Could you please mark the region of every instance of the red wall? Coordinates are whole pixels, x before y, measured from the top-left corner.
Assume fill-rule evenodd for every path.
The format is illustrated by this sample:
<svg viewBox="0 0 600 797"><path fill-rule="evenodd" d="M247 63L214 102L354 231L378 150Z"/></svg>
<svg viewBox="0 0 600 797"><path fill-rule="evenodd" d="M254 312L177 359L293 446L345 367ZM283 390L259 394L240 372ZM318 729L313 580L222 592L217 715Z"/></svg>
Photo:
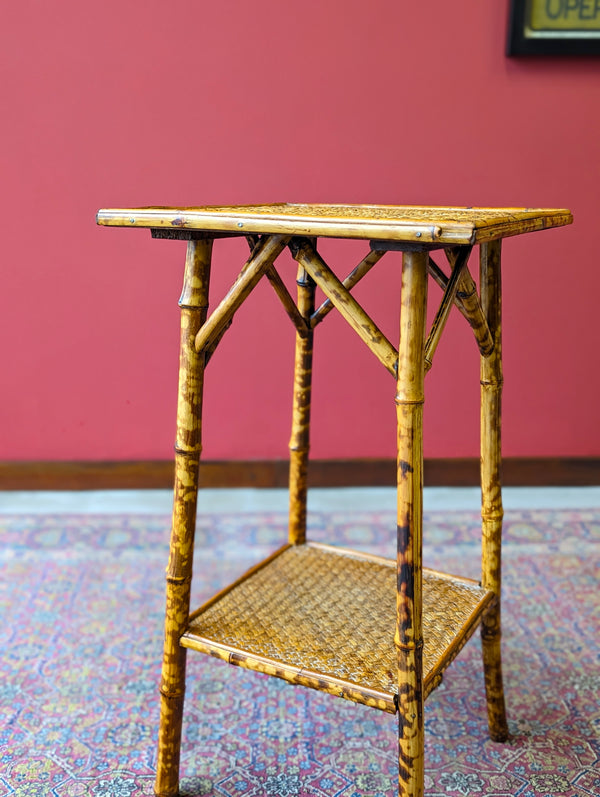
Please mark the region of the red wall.
<svg viewBox="0 0 600 797"><path fill-rule="evenodd" d="M102 3L24 0L4 6L0 29L2 202L0 459L126 459L170 457L173 444L179 296L185 244L151 240L148 232L96 228L93 218L97 207L278 201L318 201L571 207L577 222L572 226L505 242L505 455L599 456L597 300L600 284L597 256L600 96L600 59L506 59L503 53L508 2L361 0L306 0L299 5L272 0L164 3L157 0L106 0ZM226 337L210 366L206 402L205 454L210 458L285 457L290 415L292 330L268 285L261 285ZM394 451L394 381L333 315L318 331L313 454L320 457L391 456ZM476 351L463 318L453 318L428 381L426 455L472 456L478 453L478 372ZM359 294L392 340L396 340L400 256L388 255L360 287ZM217 299L246 254L239 241L218 244L213 293ZM334 243L322 250L343 272L362 257L354 244ZM264 344L266 360L253 355Z"/></svg>

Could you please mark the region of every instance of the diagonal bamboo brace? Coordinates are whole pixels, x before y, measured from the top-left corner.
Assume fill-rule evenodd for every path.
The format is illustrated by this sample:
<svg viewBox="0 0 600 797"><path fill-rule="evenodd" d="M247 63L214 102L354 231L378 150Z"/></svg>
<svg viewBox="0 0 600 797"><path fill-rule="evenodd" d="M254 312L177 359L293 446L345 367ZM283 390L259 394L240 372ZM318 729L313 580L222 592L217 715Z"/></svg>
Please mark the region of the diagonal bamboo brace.
<svg viewBox="0 0 600 797"><path fill-rule="evenodd" d="M455 304L472 328L481 354L487 357L493 352L494 342L478 296L475 282L466 268L460 279L458 292L455 299ZM434 280L442 289L446 290L449 279L430 256L428 264L428 271ZM455 249L446 249L446 254L451 266L455 263L456 253Z"/></svg>
<svg viewBox="0 0 600 797"><path fill-rule="evenodd" d="M307 322L303 317L295 303L286 286L273 265L266 272L266 276L268 280L273 287L283 306L286 312L296 328L297 333L304 338L308 337L309 331L309 327Z"/></svg>
<svg viewBox="0 0 600 797"><path fill-rule="evenodd" d="M257 245L232 287L197 335L195 339L195 347L198 352L205 348L209 348L231 321L235 313L270 267L289 241L289 236L275 235L263 237Z"/></svg>
<svg viewBox="0 0 600 797"><path fill-rule="evenodd" d="M204 363L206 368L219 344L227 331L230 327L234 319L230 319L219 331L213 338L210 344L203 349L204 355Z"/></svg>
<svg viewBox="0 0 600 797"><path fill-rule="evenodd" d="M346 289L351 290L376 264L383 256L386 251L378 250L373 250L368 254L348 276L342 283ZM313 314L311 318L311 327L313 328L324 319L334 306L330 299L326 299Z"/></svg>
<svg viewBox="0 0 600 797"><path fill-rule="evenodd" d="M293 256L314 280L344 318L393 376L396 377L398 358L397 351L327 265L306 239L296 239L296 244L293 248Z"/></svg>
<svg viewBox="0 0 600 797"><path fill-rule="evenodd" d="M428 371L432 366L432 360L448 318L452 306L455 302L456 296L460 286L472 247L463 247L458 254L451 276L447 283L443 298L439 309L436 315L430 332L425 345L425 370Z"/></svg>
<svg viewBox="0 0 600 797"><path fill-rule="evenodd" d="M460 280L458 297L464 310L464 314L473 330L481 355L487 358L494 350L494 340L479 297L475 283L469 271L465 269ZM446 254L451 265L455 259L455 251L450 249Z"/></svg>
<svg viewBox="0 0 600 797"><path fill-rule="evenodd" d="M267 278L273 287L283 306L286 312L296 328L297 333L302 337L307 337L309 332L309 326L302 316L295 302L274 266L271 266L266 273ZM251 234L246 237L251 253L255 250L260 241L260 236Z"/></svg>

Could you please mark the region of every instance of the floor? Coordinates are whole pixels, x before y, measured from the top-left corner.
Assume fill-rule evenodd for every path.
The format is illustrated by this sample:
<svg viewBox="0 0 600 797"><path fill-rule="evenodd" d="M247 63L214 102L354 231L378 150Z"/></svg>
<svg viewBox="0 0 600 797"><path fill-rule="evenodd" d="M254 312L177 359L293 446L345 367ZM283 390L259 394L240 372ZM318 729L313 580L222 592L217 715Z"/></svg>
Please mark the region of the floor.
<svg viewBox="0 0 600 797"><path fill-rule="evenodd" d="M2 527L0 613L11 620L0 625L0 794L108 797L139 797L152 794L164 608L164 576L171 496L169 490L144 492L0 493ZM600 724L597 621L600 524L600 488L571 490L505 490L504 654L511 741L500 746L489 743L478 638L468 644L426 706L426 792L432 797L528 797L600 797L600 769L597 740ZM315 691L301 690L204 656L190 656L187 703L183 736L182 794L233 797L322 795L392 795L398 778L395 717ZM285 540L285 490L214 490L202 492L200 521L203 565L193 586L195 607ZM394 490L314 490L309 494L317 516L333 509L331 524L326 518L321 539L390 557L394 547ZM427 566L478 578L478 490L436 489L425 492L426 510L468 510L429 515ZM213 511L226 509L224 523Z"/></svg>
<svg viewBox="0 0 600 797"><path fill-rule="evenodd" d="M100 514L104 513L169 514L171 510L172 494L171 490L113 490L109 491L12 491L0 492L0 514ZM600 487L556 488L551 487L537 488L504 488L503 499L505 509L579 509L600 507ZM288 491L280 489L206 489L201 492L201 510L207 512L219 512L287 511ZM341 489L315 488L309 492L309 511L346 510L359 509L364 511L393 509L395 505L395 490L391 488L351 488ZM425 488L424 505L425 511L477 510L480 498L479 488Z"/></svg>

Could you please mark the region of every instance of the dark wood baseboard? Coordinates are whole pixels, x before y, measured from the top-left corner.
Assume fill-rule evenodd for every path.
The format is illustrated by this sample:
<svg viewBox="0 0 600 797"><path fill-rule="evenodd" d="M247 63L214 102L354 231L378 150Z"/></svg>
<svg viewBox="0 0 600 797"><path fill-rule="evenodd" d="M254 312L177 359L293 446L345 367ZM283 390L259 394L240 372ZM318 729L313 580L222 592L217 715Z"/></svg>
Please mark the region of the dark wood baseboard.
<svg viewBox="0 0 600 797"><path fill-rule="evenodd" d="M0 462L0 490L75 490L171 488L173 483L173 463L168 461L104 462L18 462ZM600 486L600 458L505 458L503 465L503 483L507 486ZM288 464L286 460L253 460L249 461L206 461L201 464L201 485L205 487L250 487L263 488L287 486ZM391 486L395 484L395 461L388 459L352 459L348 460L311 460L309 479L311 485L317 487L365 486ZM425 459L425 485L430 486L475 486L479 484L479 461L474 458L459 459Z"/></svg>

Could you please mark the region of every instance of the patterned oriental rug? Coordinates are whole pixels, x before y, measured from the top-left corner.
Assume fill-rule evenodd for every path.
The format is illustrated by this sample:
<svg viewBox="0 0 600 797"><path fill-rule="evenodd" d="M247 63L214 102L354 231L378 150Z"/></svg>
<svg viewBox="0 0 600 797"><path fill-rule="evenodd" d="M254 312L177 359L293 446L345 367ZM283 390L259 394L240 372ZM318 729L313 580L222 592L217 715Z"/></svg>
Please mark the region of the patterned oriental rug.
<svg viewBox="0 0 600 797"><path fill-rule="evenodd" d="M158 714L157 689L163 630L163 598L169 519L163 516L0 516L0 651L0 796L129 797L152 794ZM480 796L565 797L600 795L600 599L600 510L507 513L505 528L504 643L505 685L512 737L506 745L488 740L479 639L472 638L426 704L426 789L428 797ZM182 761L182 796L391 797L397 793L396 718L381 712L254 673L190 652ZM195 605L285 541L285 518L279 514L204 515L198 522L196 571L205 570L207 580L195 584ZM429 514L426 519L425 565L478 578L478 518L472 513ZM318 513L311 516L311 537L394 556L395 520L390 513Z"/></svg>

